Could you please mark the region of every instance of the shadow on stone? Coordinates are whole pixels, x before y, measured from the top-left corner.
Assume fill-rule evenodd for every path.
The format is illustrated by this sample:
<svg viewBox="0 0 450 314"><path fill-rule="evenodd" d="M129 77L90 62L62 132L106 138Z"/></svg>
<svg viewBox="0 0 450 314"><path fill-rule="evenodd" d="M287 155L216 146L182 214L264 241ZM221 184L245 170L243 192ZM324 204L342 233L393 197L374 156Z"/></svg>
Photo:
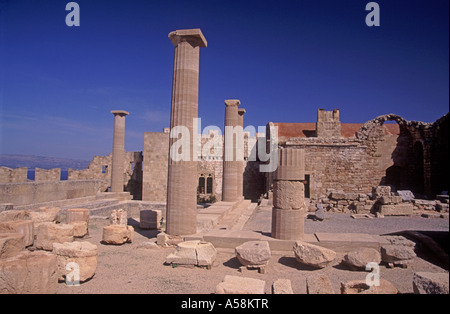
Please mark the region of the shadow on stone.
<svg viewBox="0 0 450 314"><path fill-rule="evenodd" d="M278 261L278 263L282 264L282 265L290 267L298 270L309 271L320 270L320 268L307 265L301 263L297 261L295 257L290 257L282 256Z"/></svg>
<svg viewBox="0 0 450 314"><path fill-rule="evenodd" d="M138 226L140 225L138 221L137 221L133 218L128 218L128 222L127 220L128 225L133 227L135 232L149 239L154 238L158 237L157 236L161 231L157 229L149 229L151 230L142 229Z"/></svg>
<svg viewBox="0 0 450 314"><path fill-rule="evenodd" d="M223 263L224 266L234 269L238 270L242 265L238 259L236 258L238 257L234 257Z"/></svg>

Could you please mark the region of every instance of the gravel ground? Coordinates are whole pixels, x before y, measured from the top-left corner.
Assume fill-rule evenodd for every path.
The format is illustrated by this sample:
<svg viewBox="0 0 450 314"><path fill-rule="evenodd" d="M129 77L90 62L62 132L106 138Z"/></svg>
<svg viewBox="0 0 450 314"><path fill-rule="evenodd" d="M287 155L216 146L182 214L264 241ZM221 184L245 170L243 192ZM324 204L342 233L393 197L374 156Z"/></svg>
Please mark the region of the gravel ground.
<svg viewBox="0 0 450 314"><path fill-rule="evenodd" d="M242 276L266 280L266 293L272 293L271 288L274 281L281 278L286 278L291 280L294 292L300 294L306 293L306 279L308 275L317 272L323 272L328 275L337 294L340 290L340 283L350 280L365 280L367 273L359 271L351 271L341 264L342 253L333 265L321 270L310 269L296 262L293 252L273 252L266 274L260 274L255 270L247 270L240 274L239 269L240 264L234 255L233 250L225 249L218 249L217 259L212 269L175 267L164 265L164 259L175 249L171 248L144 249L139 246L146 242L155 241L156 231L143 231L138 228L136 220L130 219L128 223L136 228L133 243L116 246L111 246L100 244L103 226L109 225L109 220L92 218L89 226L90 234L88 238L82 240L97 244L99 252L97 272L93 278L77 287L70 287L61 282L58 286L58 294L127 294L131 293L144 294L209 294L214 293L216 285L222 281L225 275ZM331 215L322 223L306 220L306 233L312 233L317 231L336 232L360 232L379 233L376 228L384 228L381 233L396 231L392 228L405 228L404 224L414 228L421 226L426 229L431 228L448 231L448 220L428 219L422 219L403 222L399 219L388 218L371 221L358 221L350 220L344 215ZM414 272L421 271L441 272L446 271L424 259L417 257L407 269L398 268L390 269L383 266L380 267L381 278L386 278L396 286L400 293L412 293L412 280ZM268 230L267 217L269 210L264 208L256 211L247 224L246 229L254 227L261 230Z"/></svg>

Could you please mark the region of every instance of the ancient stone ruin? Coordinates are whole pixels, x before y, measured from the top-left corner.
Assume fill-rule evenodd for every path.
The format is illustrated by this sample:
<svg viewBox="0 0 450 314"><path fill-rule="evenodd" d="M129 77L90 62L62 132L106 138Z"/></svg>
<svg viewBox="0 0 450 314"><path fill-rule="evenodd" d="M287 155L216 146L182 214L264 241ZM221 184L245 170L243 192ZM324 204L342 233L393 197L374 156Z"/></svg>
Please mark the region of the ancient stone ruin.
<svg viewBox="0 0 450 314"><path fill-rule="evenodd" d="M106 290L111 288L104 279L110 268L119 267L111 277L119 277L138 264L137 276L126 280L129 285L143 277L148 282L147 289L160 285L172 292L199 286L201 292L224 294L291 294L295 293L334 294L448 293L448 254L427 231L391 228L385 233L374 229L400 225L405 221L448 231L448 114L433 123L408 121L394 114L383 115L361 124L341 123L339 109L329 111L318 109L316 123L280 123L268 121L265 134L245 131L244 116L253 114L240 107L240 99L224 99L225 107L223 136L216 129L200 135L197 127L198 109L200 49L208 46L201 29L184 29L171 32L169 38L174 47L173 78L170 127L159 133L145 133L142 152L125 152L125 117L131 113L121 110L111 111L114 117L112 154L105 156L95 156L87 170L69 170L68 180L61 180L61 169L36 169L35 181L27 181L27 168L11 169L0 166L0 293L57 293L76 286L84 293L97 284ZM181 280L199 275L204 281L201 286ZM273 161L276 171L261 171ZM380 268L393 277L378 278ZM426 261L424 246L431 257ZM275 156L274 160L266 159L261 156ZM120 259L121 265L114 264L115 259Z"/></svg>

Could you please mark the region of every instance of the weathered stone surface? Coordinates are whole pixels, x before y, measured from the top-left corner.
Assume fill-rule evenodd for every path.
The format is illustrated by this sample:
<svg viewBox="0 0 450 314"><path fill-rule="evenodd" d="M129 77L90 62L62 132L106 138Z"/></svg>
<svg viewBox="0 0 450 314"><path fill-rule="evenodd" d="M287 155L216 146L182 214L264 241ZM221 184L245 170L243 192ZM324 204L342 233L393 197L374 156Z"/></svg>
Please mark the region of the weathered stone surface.
<svg viewBox="0 0 450 314"><path fill-rule="evenodd" d="M111 225L109 226L105 226L103 229L103 235L102 240L104 244L123 245L121 244L127 243L131 243L133 239L133 235L134 231L133 227L125 225Z"/></svg>
<svg viewBox="0 0 450 314"><path fill-rule="evenodd" d="M278 167L276 171L276 179L280 181L301 181L305 179L305 155L303 149L281 148L278 151Z"/></svg>
<svg viewBox="0 0 450 314"><path fill-rule="evenodd" d="M299 240L303 239L304 235L304 228L305 212L301 210L281 209L273 207L272 212L272 222L271 233L274 238L282 240Z"/></svg>
<svg viewBox="0 0 450 314"><path fill-rule="evenodd" d="M299 181L275 181L274 186L274 192L273 203L274 207L281 209L289 210L289 209L306 211L306 208L304 194L304 186L303 182Z"/></svg>
<svg viewBox="0 0 450 314"><path fill-rule="evenodd" d="M211 267L217 256L217 252L212 243L196 240L194 241L187 241L179 243L175 251L166 257L166 263L169 264L185 265L204 266Z"/></svg>
<svg viewBox="0 0 450 314"><path fill-rule="evenodd" d="M128 224L127 211L122 209L118 209L120 210L113 210L110 215L110 219L111 225L121 225L125 226Z"/></svg>
<svg viewBox="0 0 450 314"><path fill-rule="evenodd" d="M395 193L398 195L402 198L403 201L411 201L415 199L415 197L413 193L409 190L399 190Z"/></svg>
<svg viewBox="0 0 450 314"><path fill-rule="evenodd" d="M74 270L72 269L67 270L67 265L72 262L76 263L79 267L79 281L83 282L93 277L95 274L97 267L98 250L96 245L86 242L66 242L61 244L57 243L53 243L53 252L57 257L57 263L58 279L61 281L65 280L66 276Z"/></svg>
<svg viewBox="0 0 450 314"><path fill-rule="evenodd" d="M403 204L391 205L381 205L380 208L380 213L385 216L408 216L413 214L413 212L414 208L412 204L408 203L401 203Z"/></svg>
<svg viewBox="0 0 450 314"><path fill-rule="evenodd" d="M403 201L401 196L396 196L388 195L390 196L385 195L380 198L380 203L384 205L388 205L391 204L396 205L402 203L402 201Z"/></svg>
<svg viewBox="0 0 450 314"><path fill-rule="evenodd" d="M57 243L72 242L74 238L74 226L67 224L57 224L50 222L41 223L37 231L35 244L36 248L51 251L53 250L53 243Z"/></svg>
<svg viewBox="0 0 450 314"><path fill-rule="evenodd" d="M20 252L25 249L24 242L24 235L19 233L0 233L0 259L4 259L12 257Z"/></svg>
<svg viewBox="0 0 450 314"><path fill-rule="evenodd" d="M265 265L270 260L271 256L271 252L268 241L249 241L235 248L235 252L236 256L241 263L241 264L245 266L250 265Z"/></svg>
<svg viewBox="0 0 450 314"><path fill-rule="evenodd" d="M397 294L398 290L388 281L380 278L380 285L378 286L375 285L371 286L367 285L366 280L359 280L349 281L345 283L341 283L341 293L344 294Z"/></svg>
<svg viewBox="0 0 450 314"><path fill-rule="evenodd" d="M416 243L415 242L410 240L403 236L399 236L393 235L395 236L383 236L383 239L389 242L390 244L395 245L406 246L411 247L414 249L416 245Z"/></svg>
<svg viewBox="0 0 450 314"><path fill-rule="evenodd" d="M0 233L19 233L23 235L24 237L24 243L25 247L33 245L34 241L34 224L32 220L16 220L18 221L0 222Z"/></svg>
<svg viewBox="0 0 450 314"><path fill-rule="evenodd" d="M30 216L29 211L21 210L10 210L6 211L0 212L0 222L14 221L19 220L30 220Z"/></svg>
<svg viewBox="0 0 450 314"><path fill-rule="evenodd" d="M74 221L69 223L71 225L73 225L74 229L74 237L77 238L81 238L87 235L88 233L88 226L86 221Z"/></svg>
<svg viewBox="0 0 450 314"><path fill-rule="evenodd" d="M323 221L325 218L325 212L322 204L317 204L316 206L317 208L315 212L315 219L320 220L318 221Z"/></svg>
<svg viewBox="0 0 450 314"><path fill-rule="evenodd" d="M215 294L265 294L265 281L257 279L242 277L226 275L223 281L216 286Z"/></svg>
<svg viewBox="0 0 450 314"><path fill-rule="evenodd" d="M418 272L414 274L413 281L413 288L415 294L449 294L449 273L440 273L422 272Z"/></svg>
<svg viewBox="0 0 450 314"><path fill-rule="evenodd" d="M449 211L449 204L438 202L437 202L436 206L436 210L441 213L448 213Z"/></svg>
<svg viewBox="0 0 450 314"><path fill-rule="evenodd" d="M331 282L329 278L326 274L322 273L313 273L307 276L307 293L310 294L334 294L334 290L332 286Z"/></svg>
<svg viewBox="0 0 450 314"><path fill-rule="evenodd" d="M339 200L345 200L346 196L344 192L340 191L335 191L330 194L330 199L338 201Z"/></svg>
<svg viewBox="0 0 450 314"><path fill-rule="evenodd" d="M89 224L90 216L90 211L89 209L81 208L71 208L73 209L68 209L66 212L66 223L69 224L73 222L84 221L87 225Z"/></svg>
<svg viewBox="0 0 450 314"><path fill-rule="evenodd" d="M372 188L372 197L374 200L378 199L383 196L390 196L391 194L391 187L389 186L377 186Z"/></svg>
<svg viewBox="0 0 450 314"><path fill-rule="evenodd" d="M336 256L336 252L329 249L307 243L299 241L297 241L294 246L294 251L297 261L303 264L320 268L323 268L329 265L335 260Z"/></svg>
<svg viewBox="0 0 450 314"><path fill-rule="evenodd" d="M31 252L25 251L13 257L5 260L0 260L0 294L55 294L57 291L57 284L58 282L56 270L56 255L47 252L39 251Z"/></svg>
<svg viewBox="0 0 450 314"><path fill-rule="evenodd" d="M366 265L369 263L373 263L380 264L381 260L381 254L377 250L370 248L361 248L349 253L344 256L344 263L354 269L362 269L366 270Z"/></svg>
<svg viewBox="0 0 450 314"><path fill-rule="evenodd" d="M272 288L273 294L294 294L291 283L292 282L288 279L277 279L273 284Z"/></svg>
<svg viewBox="0 0 450 314"><path fill-rule="evenodd" d="M381 251L382 261L388 263L394 263L400 261L410 260L416 257L416 254L413 247L402 245L385 245L381 246Z"/></svg>
<svg viewBox="0 0 450 314"><path fill-rule="evenodd" d="M139 227L142 229L159 229L160 227L160 223L162 216L162 212L159 210L141 210L140 213L140 222Z"/></svg>
<svg viewBox="0 0 450 314"><path fill-rule="evenodd" d="M42 207L42 208L30 210L29 213L30 218L34 221L34 225L36 229L37 228L43 223L47 222L60 223L61 221L61 209L57 207Z"/></svg>

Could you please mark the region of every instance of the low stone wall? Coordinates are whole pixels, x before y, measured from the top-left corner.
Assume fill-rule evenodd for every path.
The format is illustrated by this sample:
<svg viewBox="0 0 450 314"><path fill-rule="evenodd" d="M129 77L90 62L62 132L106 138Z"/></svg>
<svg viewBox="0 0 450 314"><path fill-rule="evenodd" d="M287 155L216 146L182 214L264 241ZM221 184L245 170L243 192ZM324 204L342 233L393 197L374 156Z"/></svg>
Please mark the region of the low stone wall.
<svg viewBox="0 0 450 314"><path fill-rule="evenodd" d="M15 169L13 169L6 167L0 167L0 183L12 183L27 182L27 174L28 168L24 167Z"/></svg>
<svg viewBox="0 0 450 314"><path fill-rule="evenodd" d="M105 186L108 187L108 182L101 180L80 180L78 181L54 181L34 182L16 183L0 184L0 203L10 203L16 205L24 205L48 202L60 200L77 198L96 195L99 192L104 191Z"/></svg>

